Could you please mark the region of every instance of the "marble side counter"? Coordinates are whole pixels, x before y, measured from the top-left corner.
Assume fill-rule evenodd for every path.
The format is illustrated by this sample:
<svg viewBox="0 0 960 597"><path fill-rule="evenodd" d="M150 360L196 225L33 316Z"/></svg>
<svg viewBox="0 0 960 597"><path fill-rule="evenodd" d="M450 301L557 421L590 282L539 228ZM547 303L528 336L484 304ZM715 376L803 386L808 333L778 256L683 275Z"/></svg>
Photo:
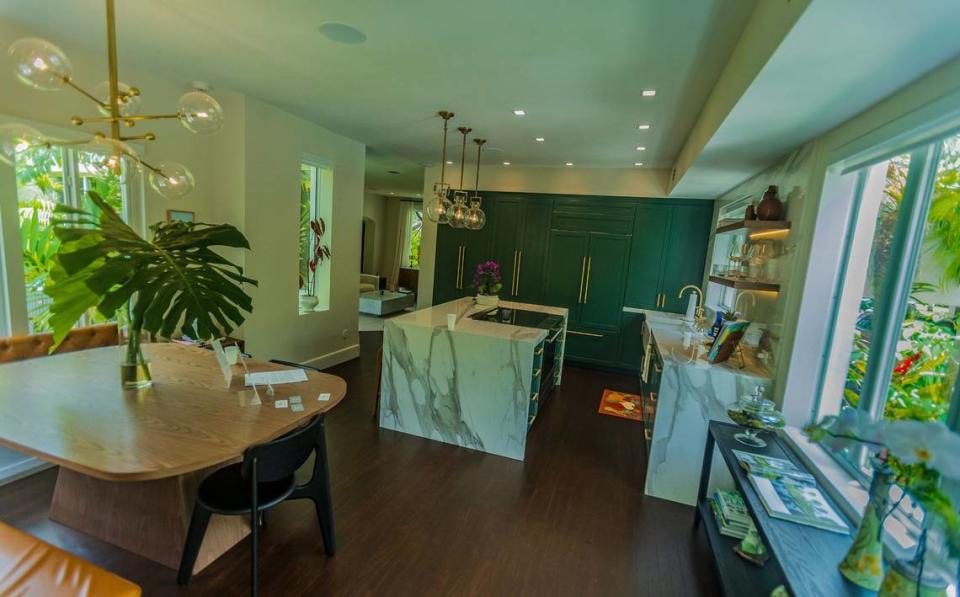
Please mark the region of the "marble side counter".
<svg viewBox="0 0 960 597"><path fill-rule="evenodd" d="M379 423L381 427L520 460L524 459L531 395L538 349L547 338L548 330L470 319L471 315L490 308L476 305L472 298L464 298L390 319L385 322ZM562 367L562 345L566 329L567 309L502 301L502 307L560 315L564 321L556 357L557 367ZM454 329L449 331L447 321L451 313L457 318ZM561 379L557 369L556 384Z"/></svg>
<svg viewBox="0 0 960 597"><path fill-rule="evenodd" d="M647 327L661 356L662 364L657 395L656 417L650 445L645 492L650 495L690 505L695 504L709 420L730 421L725 411L743 395L751 393L756 386L763 386L771 396L772 376L756 358L752 350L744 346L741 356L739 349L726 363L712 364L706 360L707 349L701 344L707 339L694 333L679 315L648 311L644 313Z"/></svg>

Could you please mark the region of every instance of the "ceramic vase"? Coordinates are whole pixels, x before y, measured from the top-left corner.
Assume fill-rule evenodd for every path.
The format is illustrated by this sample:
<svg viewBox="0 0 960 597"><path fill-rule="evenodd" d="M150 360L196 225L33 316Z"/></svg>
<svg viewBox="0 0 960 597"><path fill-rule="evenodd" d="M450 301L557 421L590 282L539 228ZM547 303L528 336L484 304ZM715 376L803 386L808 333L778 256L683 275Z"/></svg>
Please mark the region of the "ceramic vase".
<svg viewBox="0 0 960 597"><path fill-rule="evenodd" d="M475 300L478 305L487 306L497 306L499 302L499 298L498 295L492 295L480 294L478 293Z"/></svg>
<svg viewBox="0 0 960 597"><path fill-rule="evenodd" d="M778 197L778 189L777 185L770 185L758 205L756 211L758 220L767 221L775 221L780 220L783 214L783 204Z"/></svg>
<svg viewBox="0 0 960 597"><path fill-rule="evenodd" d="M854 584L873 591L879 590L884 580L883 553L883 523L891 507L889 493L895 476L887 465L878 461L874 461L874 473L869 492L870 497L853 544L839 566L840 573Z"/></svg>

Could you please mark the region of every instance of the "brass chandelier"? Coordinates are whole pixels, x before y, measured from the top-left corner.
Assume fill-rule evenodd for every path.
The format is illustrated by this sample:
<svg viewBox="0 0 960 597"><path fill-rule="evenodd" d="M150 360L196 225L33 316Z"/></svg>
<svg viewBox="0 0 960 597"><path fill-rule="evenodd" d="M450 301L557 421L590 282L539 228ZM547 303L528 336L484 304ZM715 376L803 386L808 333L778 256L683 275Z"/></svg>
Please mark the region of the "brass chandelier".
<svg viewBox="0 0 960 597"><path fill-rule="evenodd" d="M12 164L17 153L32 147L77 145L96 156L97 165L111 170L125 180L148 169L150 186L163 197L174 199L185 197L194 189L194 176L184 164L168 161L152 164L145 161L127 142L132 140L153 141L157 136L151 132L135 135L122 135L121 126L131 128L141 121L176 119L188 130L194 133L210 133L218 131L223 125L223 111L219 103L205 91L196 90L185 93L179 99L176 112L165 114L139 115L140 89L119 81L118 74L116 23L114 0L106 0L108 79L89 92L74 81L71 62L55 44L39 38L23 38L12 43L7 53L14 59L16 78L33 89L49 91L70 88L93 102L101 115L90 117L73 116L70 120L75 127L90 124L109 125L109 133L95 132L91 138L80 140L59 140L46 138L34 128L16 123L0 124L0 159Z"/></svg>
<svg viewBox="0 0 960 597"><path fill-rule="evenodd" d="M479 173L481 149L486 140L482 139L473 139L478 145L476 186L472 197L465 191L463 181L465 165L467 136L473 129L463 126L457 128L462 135L460 182L458 190L451 192L451 185L445 182L445 174L448 122L454 117L454 113L447 111L441 111L437 114L444 120L441 163L441 180L433 184L433 195L425 210L426 215L431 221L457 228L476 230L483 228L487 218L481 207L481 199L478 193Z"/></svg>

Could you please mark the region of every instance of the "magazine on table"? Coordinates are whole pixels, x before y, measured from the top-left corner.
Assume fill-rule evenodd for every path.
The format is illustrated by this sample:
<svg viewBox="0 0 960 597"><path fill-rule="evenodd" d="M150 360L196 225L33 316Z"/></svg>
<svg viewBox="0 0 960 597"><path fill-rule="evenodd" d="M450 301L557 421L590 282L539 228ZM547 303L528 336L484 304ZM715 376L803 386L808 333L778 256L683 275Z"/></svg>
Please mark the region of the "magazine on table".
<svg viewBox="0 0 960 597"><path fill-rule="evenodd" d="M748 472L748 479L756 491L769 516L842 534L849 534L850 528L826 499L813 476L803 471L790 461L738 450L733 450L735 455L743 468Z"/></svg>

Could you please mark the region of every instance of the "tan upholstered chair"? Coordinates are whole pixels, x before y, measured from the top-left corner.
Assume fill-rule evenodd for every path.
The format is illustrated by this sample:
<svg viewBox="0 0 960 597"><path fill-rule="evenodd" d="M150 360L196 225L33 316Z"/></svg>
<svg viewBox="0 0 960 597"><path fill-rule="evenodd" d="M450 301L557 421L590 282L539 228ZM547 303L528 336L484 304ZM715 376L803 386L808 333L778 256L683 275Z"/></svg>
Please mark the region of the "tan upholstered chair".
<svg viewBox="0 0 960 597"><path fill-rule="evenodd" d="M117 345L119 339L117 325L113 323L77 328L72 330L57 349L56 354L106 346ZM44 356L48 354L53 342L53 335L49 333L25 335L5 338L0 338L0 363L9 362Z"/></svg>

